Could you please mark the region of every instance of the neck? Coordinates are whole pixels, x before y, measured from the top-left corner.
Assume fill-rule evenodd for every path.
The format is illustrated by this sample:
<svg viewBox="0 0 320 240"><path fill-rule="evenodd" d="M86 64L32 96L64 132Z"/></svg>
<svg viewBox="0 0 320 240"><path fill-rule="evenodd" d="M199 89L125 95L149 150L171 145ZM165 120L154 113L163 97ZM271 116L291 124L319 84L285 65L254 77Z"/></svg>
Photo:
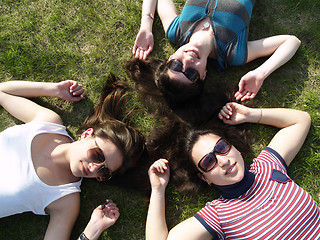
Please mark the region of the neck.
<svg viewBox="0 0 320 240"><path fill-rule="evenodd" d="M189 40L189 44L197 46L200 52L200 55L208 58L214 48L214 44L213 39L209 32L208 31L204 31L200 29L201 30L196 31L196 29L192 34Z"/></svg>
<svg viewBox="0 0 320 240"><path fill-rule="evenodd" d="M61 166L66 165L66 166L69 165L70 161L69 157L69 148L71 143L63 143L58 145L57 145L53 151L52 151L51 155L52 161L56 164Z"/></svg>
<svg viewBox="0 0 320 240"><path fill-rule="evenodd" d="M225 198L229 199L234 198L236 198L248 191L248 190L252 185L253 184L255 179L255 175L252 173L245 167L243 179L241 181L231 185L223 186L213 185L215 186L219 189L221 190L221 195Z"/></svg>
<svg viewBox="0 0 320 240"><path fill-rule="evenodd" d="M202 51L202 54L208 57L214 52L214 35L210 22L209 18L206 18L201 21L200 21L196 27L193 31L191 36L189 40L189 43L197 45L200 51Z"/></svg>

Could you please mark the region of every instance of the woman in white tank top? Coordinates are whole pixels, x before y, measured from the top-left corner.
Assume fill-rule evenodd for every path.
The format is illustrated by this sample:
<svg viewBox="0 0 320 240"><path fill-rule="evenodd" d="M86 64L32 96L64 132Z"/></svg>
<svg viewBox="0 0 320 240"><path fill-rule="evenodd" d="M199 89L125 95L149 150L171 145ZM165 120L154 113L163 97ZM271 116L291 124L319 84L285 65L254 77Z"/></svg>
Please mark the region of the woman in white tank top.
<svg viewBox="0 0 320 240"><path fill-rule="evenodd" d="M0 218L28 211L42 215L50 214L50 220L44 239L69 239L80 208L80 186L82 178L96 178L101 181L109 180L115 173L122 173L127 169L133 166L141 159L141 155L144 150L144 137L136 130L132 128L122 121L126 90L126 85L118 80L115 76L110 75L93 114L86 119L78 131L79 137L75 142L68 134L59 115L51 110L35 103L26 98L44 96L50 96L72 101L79 101L84 98L84 90L76 81L68 80L57 83L14 81L0 83L0 103L11 115L25 123L11 127L0 133L0 161L2 168L0 176ZM94 210L91 219L84 232L80 235L80 239L97 239L102 231L114 224L119 216L117 205L108 199L107 202ZM3 184L6 179L10 179L9 184Z"/></svg>

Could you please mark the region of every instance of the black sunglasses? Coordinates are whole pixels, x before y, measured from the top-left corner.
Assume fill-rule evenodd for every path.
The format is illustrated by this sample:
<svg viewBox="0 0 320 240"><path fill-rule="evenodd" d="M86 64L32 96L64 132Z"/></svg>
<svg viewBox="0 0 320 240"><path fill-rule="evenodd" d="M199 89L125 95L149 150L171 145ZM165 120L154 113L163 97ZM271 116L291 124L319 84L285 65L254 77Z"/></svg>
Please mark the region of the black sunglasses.
<svg viewBox="0 0 320 240"><path fill-rule="evenodd" d="M183 73L188 79L194 83L200 78L200 75L198 71L192 68L187 68L184 73L183 70L183 66L182 62L176 59L171 59L167 64L169 68L169 69L174 71Z"/></svg>
<svg viewBox="0 0 320 240"><path fill-rule="evenodd" d="M88 149L87 154L88 158L94 163L101 163L105 162L105 156L104 155L102 150L101 149L97 144L96 140L94 138L95 144L96 145L94 148ZM107 163L103 163L105 164L99 168L97 172L97 180L102 181L110 180L112 176L112 172L111 171L106 164Z"/></svg>
<svg viewBox="0 0 320 240"><path fill-rule="evenodd" d="M198 166L203 172L207 172L211 170L215 167L217 163L217 159L215 154L223 155L227 154L230 150L232 146L232 145L225 140L221 138L220 138L215 145L213 150L209 153L207 154L199 161Z"/></svg>

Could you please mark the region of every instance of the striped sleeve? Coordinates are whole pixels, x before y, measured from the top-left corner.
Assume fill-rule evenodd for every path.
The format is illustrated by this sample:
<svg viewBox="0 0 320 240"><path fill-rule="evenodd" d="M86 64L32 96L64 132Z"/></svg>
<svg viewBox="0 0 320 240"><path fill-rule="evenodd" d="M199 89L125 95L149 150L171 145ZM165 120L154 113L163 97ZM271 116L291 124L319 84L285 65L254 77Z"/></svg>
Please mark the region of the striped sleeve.
<svg viewBox="0 0 320 240"><path fill-rule="evenodd" d="M224 239L224 235L220 224L218 219L219 219L217 212L213 205L211 203L207 203L207 205L195 214L194 217L205 227L208 232L212 235L213 239Z"/></svg>

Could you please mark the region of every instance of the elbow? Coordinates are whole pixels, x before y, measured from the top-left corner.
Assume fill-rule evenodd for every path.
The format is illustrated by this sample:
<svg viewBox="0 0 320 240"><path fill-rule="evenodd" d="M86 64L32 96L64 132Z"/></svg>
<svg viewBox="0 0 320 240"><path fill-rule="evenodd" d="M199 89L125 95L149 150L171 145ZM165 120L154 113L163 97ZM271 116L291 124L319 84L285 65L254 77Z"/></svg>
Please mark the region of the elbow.
<svg viewBox="0 0 320 240"><path fill-rule="evenodd" d="M297 37L293 35L290 35L289 38L292 42L294 42L297 47L298 48L301 44L301 40Z"/></svg>
<svg viewBox="0 0 320 240"><path fill-rule="evenodd" d="M312 120L310 114L307 112L302 112L303 113L302 116L301 122L302 120L303 124L305 124L308 129L310 128L311 122Z"/></svg>

